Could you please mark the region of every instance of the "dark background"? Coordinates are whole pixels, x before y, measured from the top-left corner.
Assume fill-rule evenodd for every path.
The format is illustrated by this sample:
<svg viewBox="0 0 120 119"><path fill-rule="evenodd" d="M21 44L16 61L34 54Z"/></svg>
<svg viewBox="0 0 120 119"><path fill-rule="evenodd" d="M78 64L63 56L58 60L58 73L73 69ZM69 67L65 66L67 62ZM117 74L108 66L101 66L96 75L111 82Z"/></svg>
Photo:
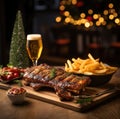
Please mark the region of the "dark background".
<svg viewBox="0 0 120 119"><path fill-rule="evenodd" d="M108 47L109 40L113 37L118 43L120 37L119 32L120 34L120 28L118 27L107 31L103 29L99 31L90 31L92 30L85 31L77 28L73 26L64 25L62 24L58 24L55 22L55 18L59 15L60 12L58 8L59 8L59 0L0 0L0 64L3 65L7 65L9 58L9 51L11 39L12 32L15 19L18 9L22 10L23 21L25 29L25 33L26 35L30 33L38 33L42 34L43 38L44 48L41 58L38 62L45 62L54 65L64 65L64 64L68 58L77 57L87 58L86 57L89 51L90 52L96 57L100 57L103 61L113 65L115 65L119 66L120 57L119 55L120 51L119 47L115 48L111 47ZM84 42L88 38L85 37L87 36L91 37L91 39L95 38L98 39L98 37L102 39L100 42L105 46L104 49L94 49L87 47L83 41L82 46L79 46L83 48L83 50L79 52L78 49L78 43L77 40L82 36ZM97 0L97 2L94 0L90 1L98 5L96 9L95 7L93 8L100 11L104 8L107 2L105 1L107 0ZM57 43L57 39L68 39L70 43L61 42L64 44L59 44ZM84 7L84 11L85 10L87 6L92 5L87 1L89 0L85 0L86 7ZM111 1L115 3L115 5L119 5L119 1L117 0L112 1L112 0ZM115 6L118 10L119 10L119 6Z"/></svg>

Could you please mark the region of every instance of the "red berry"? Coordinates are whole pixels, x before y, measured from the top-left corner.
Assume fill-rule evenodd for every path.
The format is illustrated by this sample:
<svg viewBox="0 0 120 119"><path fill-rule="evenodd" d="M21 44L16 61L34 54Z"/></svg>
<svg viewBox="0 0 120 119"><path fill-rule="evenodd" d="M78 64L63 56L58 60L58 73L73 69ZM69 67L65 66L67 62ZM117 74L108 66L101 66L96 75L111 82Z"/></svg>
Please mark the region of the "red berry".
<svg viewBox="0 0 120 119"><path fill-rule="evenodd" d="M6 77L6 80L10 80L13 79L13 76L8 74Z"/></svg>
<svg viewBox="0 0 120 119"><path fill-rule="evenodd" d="M15 73L17 72L13 73L13 77L15 78L19 77L19 73Z"/></svg>

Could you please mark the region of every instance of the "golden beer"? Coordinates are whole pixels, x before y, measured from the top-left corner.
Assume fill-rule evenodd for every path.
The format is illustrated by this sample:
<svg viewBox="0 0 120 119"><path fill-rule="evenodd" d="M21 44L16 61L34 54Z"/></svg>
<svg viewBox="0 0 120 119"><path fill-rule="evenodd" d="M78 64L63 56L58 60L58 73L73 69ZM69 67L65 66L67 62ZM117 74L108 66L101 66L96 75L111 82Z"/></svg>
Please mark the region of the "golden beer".
<svg viewBox="0 0 120 119"><path fill-rule="evenodd" d="M33 65L37 65L37 61L40 57L42 52L43 46L42 42L42 38L40 34L30 34L28 35L27 36L27 41L26 46L28 54L33 63Z"/></svg>

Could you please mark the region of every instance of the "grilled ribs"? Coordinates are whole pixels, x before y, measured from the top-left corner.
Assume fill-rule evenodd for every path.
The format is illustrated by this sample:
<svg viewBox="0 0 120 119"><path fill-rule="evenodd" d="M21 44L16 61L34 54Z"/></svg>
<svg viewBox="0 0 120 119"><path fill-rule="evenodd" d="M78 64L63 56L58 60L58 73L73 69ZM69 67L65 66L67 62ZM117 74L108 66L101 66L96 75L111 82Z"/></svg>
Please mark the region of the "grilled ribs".
<svg viewBox="0 0 120 119"><path fill-rule="evenodd" d="M79 76L69 73L65 72L64 69L47 65L48 64L42 64L40 65L31 67L26 69L24 76L25 84L30 86L35 90L37 91L38 90L42 87L51 87L55 90L56 94L60 97L60 100L72 100L73 98L73 94L80 94L81 91L85 89L85 88L90 82L90 78L85 76Z"/></svg>

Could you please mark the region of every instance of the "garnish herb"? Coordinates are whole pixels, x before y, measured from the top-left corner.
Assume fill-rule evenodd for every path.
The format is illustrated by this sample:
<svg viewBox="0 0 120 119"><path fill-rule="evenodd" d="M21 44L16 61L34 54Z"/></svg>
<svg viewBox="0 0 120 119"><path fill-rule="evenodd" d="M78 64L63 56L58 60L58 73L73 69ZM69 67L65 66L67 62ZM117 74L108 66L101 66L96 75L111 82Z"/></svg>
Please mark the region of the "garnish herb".
<svg viewBox="0 0 120 119"><path fill-rule="evenodd" d="M7 64L7 67L11 67L12 69L13 65L9 64Z"/></svg>
<svg viewBox="0 0 120 119"><path fill-rule="evenodd" d="M18 84L20 88L21 87L23 86L23 85L21 81L22 80L14 80L13 82Z"/></svg>
<svg viewBox="0 0 120 119"><path fill-rule="evenodd" d="M53 68L50 73L50 79L54 78L56 74L55 72L56 70L57 69Z"/></svg>
<svg viewBox="0 0 120 119"><path fill-rule="evenodd" d="M0 69L4 68L2 67L4 66L0 65Z"/></svg>
<svg viewBox="0 0 120 119"><path fill-rule="evenodd" d="M90 97L88 98L81 98L77 100L77 103L82 104L84 104L92 102L92 98Z"/></svg>

